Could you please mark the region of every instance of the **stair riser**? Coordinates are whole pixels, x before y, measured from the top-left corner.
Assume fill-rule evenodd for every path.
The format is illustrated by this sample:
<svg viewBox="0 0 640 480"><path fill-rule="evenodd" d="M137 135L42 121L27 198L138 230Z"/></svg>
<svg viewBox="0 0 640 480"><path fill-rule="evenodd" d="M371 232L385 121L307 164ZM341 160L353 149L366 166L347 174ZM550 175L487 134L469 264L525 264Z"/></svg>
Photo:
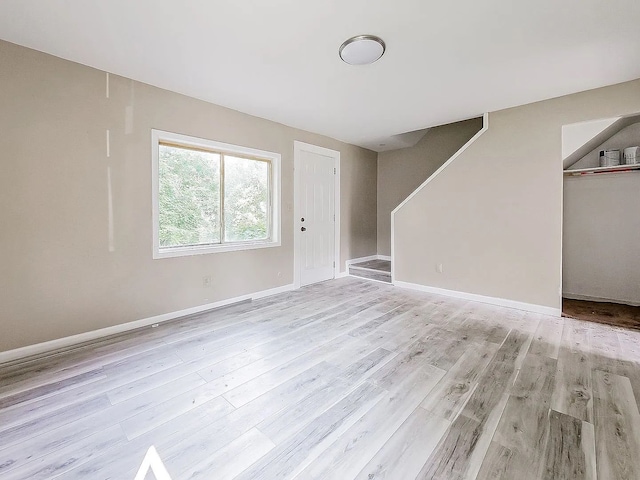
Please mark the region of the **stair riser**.
<svg viewBox="0 0 640 480"><path fill-rule="evenodd" d="M376 272L369 270L361 269L350 267L349 270L349 274L358 277L368 279L375 280L388 283L391 283L391 274L386 272Z"/></svg>

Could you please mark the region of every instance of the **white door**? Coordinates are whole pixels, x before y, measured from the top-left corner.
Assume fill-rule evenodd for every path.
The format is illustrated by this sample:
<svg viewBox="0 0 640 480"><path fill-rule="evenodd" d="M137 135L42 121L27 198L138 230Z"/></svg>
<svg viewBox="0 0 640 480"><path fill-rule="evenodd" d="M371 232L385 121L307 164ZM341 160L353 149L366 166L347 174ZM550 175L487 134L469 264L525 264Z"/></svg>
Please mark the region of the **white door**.
<svg viewBox="0 0 640 480"><path fill-rule="evenodd" d="M335 211L335 184L338 152L296 142L297 198L295 225L298 238L298 262L300 285L302 286L334 278L336 252Z"/></svg>

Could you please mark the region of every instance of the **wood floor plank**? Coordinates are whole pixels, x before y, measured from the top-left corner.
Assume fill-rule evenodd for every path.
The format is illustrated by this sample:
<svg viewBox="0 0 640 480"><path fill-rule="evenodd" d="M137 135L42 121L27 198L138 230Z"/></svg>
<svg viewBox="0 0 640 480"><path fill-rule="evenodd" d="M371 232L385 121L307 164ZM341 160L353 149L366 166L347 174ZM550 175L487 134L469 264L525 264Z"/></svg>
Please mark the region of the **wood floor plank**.
<svg viewBox="0 0 640 480"><path fill-rule="evenodd" d="M628 330L618 329L617 334L620 345L622 357L619 362L619 369L618 374L628 378L631 384L638 408L640 411L640 370L637 365L640 365L640 331L634 330Z"/></svg>
<svg viewBox="0 0 640 480"><path fill-rule="evenodd" d="M143 363L142 367L134 368L118 374L111 372L109 376L99 377L90 383L77 385L71 388L52 395L46 395L0 410L0 425L7 427L38 418L56 410L62 405L72 405L93 396L98 396L106 393L113 405L154 389L193 373L211 363L219 362L218 356L213 356L200 359L192 363L167 363L148 358L148 363Z"/></svg>
<svg viewBox="0 0 640 480"><path fill-rule="evenodd" d="M457 336L452 336L443 329L435 326L421 341L438 347L431 349L428 362L434 366L448 371L473 344L466 332L460 332Z"/></svg>
<svg viewBox="0 0 640 480"><path fill-rule="evenodd" d="M432 357L432 351L426 343L421 341L416 341L407 349L393 358L371 376L371 381L382 388L389 390L399 381L410 375L418 369L427 364Z"/></svg>
<svg viewBox="0 0 640 480"><path fill-rule="evenodd" d="M484 459L476 480L510 480L514 478L511 473L513 469L512 460L513 454L511 450L496 442L492 441ZM521 478L525 480L531 475L529 473Z"/></svg>
<svg viewBox="0 0 640 480"><path fill-rule="evenodd" d="M416 309L411 311L408 315L401 315L388 322L381 328L376 329L369 333L359 338L369 344L384 348L391 351L398 352L404 350L417 341L428 335L436 326L431 324L423 317L420 314L423 308L421 305Z"/></svg>
<svg viewBox="0 0 640 480"><path fill-rule="evenodd" d="M269 411L262 403L258 409L258 404L254 405L248 404L240 408L211 425L205 430L199 432L182 441L163 450L165 454L166 462L174 471L180 473L188 470L193 465L198 463L240 436L257 424L262 416ZM323 414L332 419L331 425L327 427L325 419L316 421L305 428L311 431L310 436L324 434L329 435L332 428L336 428L343 422L347 422L351 415L358 414L361 410L370 408L370 404L378 400L381 394L380 390L367 383ZM258 464L275 452L277 448L259 460Z"/></svg>
<svg viewBox="0 0 640 480"><path fill-rule="evenodd" d="M564 322L562 318L553 317L536 314L528 314L526 318L535 318L538 322L538 327L534 334L529 353L535 355L547 356L554 359L558 359L558 357Z"/></svg>
<svg viewBox="0 0 640 480"><path fill-rule="evenodd" d="M588 353L581 351L574 351L570 348L562 346L559 352L556 382L550 407L557 411L588 422L593 422L592 373L591 375L592 364Z"/></svg>
<svg viewBox="0 0 640 480"><path fill-rule="evenodd" d="M234 407L223 398L218 395L217 388L209 384L205 384L183 394L179 395L156 406L150 408L138 414L123 420L120 424L128 439L130 440L147 432L164 423L185 413L194 408L210 401L210 405L216 413L216 416L223 416L233 411Z"/></svg>
<svg viewBox="0 0 640 480"><path fill-rule="evenodd" d="M517 359L526 351L528 336L516 331L511 331L492 359L485 370L478 379L479 385L470 398L463 411L464 414L481 422L485 421L504 393L510 387L518 368Z"/></svg>
<svg viewBox="0 0 640 480"><path fill-rule="evenodd" d="M5 410L20 404L24 405L36 400L50 397L81 385L94 382L98 380L107 378L101 368L51 383L17 393L0 399L0 409Z"/></svg>
<svg viewBox="0 0 640 480"><path fill-rule="evenodd" d="M598 478L633 479L640 479L640 416L629 378L597 370L594 373L594 386L595 400L594 404L595 416L597 466Z"/></svg>
<svg viewBox="0 0 640 480"><path fill-rule="evenodd" d="M322 317L312 323L305 323L296 329L292 329L287 326L272 326L266 329L250 332L245 331L234 340L238 346L244 349L256 348L270 342L279 341L288 342L289 345L295 345L296 336L304 335L311 336L319 334L319 338L324 338L323 335L333 337L338 336L337 332L332 334L327 324L333 324L340 321L346 321L353 318L358 313L365 311L376 303L371 300L361 300L338 313ZM195 341L181 346L179 353L184 358L192 360L211 354L223 347L228 346L229 339L221 338L199 345Z"/></svg>
<svg viewBox="0 0 640 480"><path fill-rule="evenodd" d="M0 436L2 439L3 450L12 445L23 442L24 440L38 435L43 431L73 422L79 417L91 415L98 411L102 411L112 406L105 394L101 396L90 398L82 402L77 403L69 407L62 407L46 416L37 418L33 420L13 426L5 430L0 431Z"/></svg>
<svg viewBox="0 0 640 480"><path fill-rule="evenodd" d="M503 450L499 457L487 460L494 463L494 467L488 467L489 469L497 467L496 463L500 458L509 463L499 469L509 478L534 479L542 478L542 472L545 465L545 454L549 433L549 410L551 393L553 389L556 367L556 360L550 357L528 353L514 385L510 390L510 395L492 441L509 450L508 457Z"/></svg>
<svg viewBox="0 0 640 480"><path fill-rule="evenodd" d="M54 383L61 382L94 370L101 365L73 365L54 372L47 373L39 372L35 375L31 376L27 375L28 377L14 383L6 382L0 382L0 398L10 397L38 388Z"/></svg>
<svg viewBox="0 0 640 480"><path fill-rule="evenodd" d="M459 328L467 335L477 341L481 341L494 343L500 345L508 335L510 328L502 325L491 325L491 323L487 323L483 320L479 320L473 316L465 319Z"/></svg>
<svg viewBox="0 0 640 480"><path fill-rule="evenodd" d="M6 480L48 480L86 462L94 456L98 455L105 449L111 448L114 444L125 444L126 438L118 425L93 434L82 441L75 443L51 453L32 462L27 463L22 466L3 473L2 478Z"/></svg>
<svg viewBox="0 0 640 480"><path fill-rule="evenodd" d="M186 360L193 360L212 353L221 347L227 345L231 342L242 342L242 345L254 347L271 340L276 336L285 336L292 333L292 329L285 325L249 325L237 324L228 327L226 332L211 332L206 335L201 335L173 344L179 356ZM308 332L314 328L323 330L323 323L332 323L350 318L354 315L376 305L375 295L359 298L339 313L327 316L323 315L313 322L305 322L300 326L308 328Z"/></svg>
<svg viewBox="0 0 640 480"><path fill-rule="evenodd" d="M494 356L499 347L495 343L485 342L481 344L474 344L473 348L467 349L420 405L425 409L451 422L464 406L477 384L477 380Z"/></svg>
<svg viewBox="0 0 640 480"><path fill-rule="evenodd" d="M331 344L324 355L310 356L301 359L295 358L291 361L248 380L223 393L224 398L232 405L237 408L242 406L259 397L274 388L282 384L313 366L325 360L330 354L331 349L337 342Z"/></svg>
<svg viewBox="0 0 640 480"><path fill-rule="evenodd" d="M461 413L452 423L448 431L441 439L437 447L428 458L421 470L415 479L433 479L466 478L470 456L483 432L482 423Z"/></svg>
<svg viewBox="0 0 640 480"><path fill-rule="evenodd" d="M266 363L270 357L257 349L251 349L247 350L244 350L236 355L227 358L197 371L198 374L204 379L209 382L219 378L234 371L260 361Z"/></svg>
<svg viewBox="0 0 640 480"><path fill-rule="evenodd" d="M319 456L321 452L376 404L384 398L386 392L371 384L366 382L344 398L295 435L288 441L276 447L247 470L238 476L238 480L247 479L273 479L294 476Z"/></svg>
<svg viewBox="0 0 640 480"><path fill-rule="evenodd" d="M356 361L337 372L330 382L320 390L311 393L294 405L267 417L256 426L274 442L278 444L282 443L313 421L318 415L336 403L364 381L391 357L390 353L383 349L378 349L370 354ZM340 353L349 352L344 350Z"/></svg>
<svg viewBox="0 0 640 480"><path fill-rule="evenodd" d="M173 455L180 460L182 452L189 451L189 456L183 463L185 470L206 460L212 454L251 429L265 417L282 410L309 394L322 389L332 377L334 371L332 367L325 363L315 366L259 398L221 418L216 418L211 415L209 402L175 418L136 438L123 448L115 448L62 477L64 480L92 478L133 478L149 446L154 444L165 462L170 461L170 473L180 473L179 466L172 461ZM214 415L219 411L215 408Z"/></svg>
<svg viewBox="0 0 640 480"><path fill-rule="evenodd" d="M425 305L430 305L429 311L427 315L427 322L436 324L443 328L452 327L452 331L456 331L463 323L466 315L469 311L469 307L474 303L460 299L444 299L444 297L438 295L428 296Z"/></svg>
<svg viewBox="0 0 640 480"><path fill-rule="evenodd" d="M0 425L5 429L13 426L32 421L37 418L44 416L59 409L64 406L81 403L95 396L100 396L106 392L98 386L103 384L104 379L91 383L81 385L63 392L19 404L0 410Z"/></svg>
<svg viewBox="0 0 640 480"><path fill-rule="evenodd" d="M512 330L498 350L485 370L478 380L478 384L461 413L453 422L450 429L427 461L418 478L422 479L439 478L473 477L479 472L484 456L490 445L491 439L508 400L508 389L512 383L518 367L518 359L529 346L530 339L528 335Z"/></svg>
<svg viewBox="0 0 640 480"><path fill-rule="evenodd" d="M640 362L622 360L620 363L619 372L620 375L628 378L631 384L632 389L639 411L640 409L640 367L639 369Z"/></svg>
<svg viewBox="0 0 640 480"><path fill-rule="evenodd" d="M426 459L436 447L440 439L450 426L450 422L428 412L418 406L407 419L361 471L355 478L359 480L379 480L412 479L417 476L424 464Z"/></svg>
<svg viewBox="0 0 640 480"><path fill-rule="evenodd" d="M378 349L382 348L378 342L370 342L363 339L357 339L351 346L351 348L347 350L341 350L334 355L327 361L341 370L351 366L355 361L359 361L372 353ZM397 354L392 351L393 356Z"/></svg>
<svg viewBox="0 0 640 480"><path fill-rule="evenodd" d="M277 312L269 316L259 315L261 317L251 320L258 323L269 322L287 326L291 329L296 329L318 321L344 312L358 303L366 302L374 298L381 300L391 298L391 295L382 293L378 289L373 287L365 289L361 286L355 289L344 288L330 295L332 301L328 302L325 293L318 294L316 301L304 301L304 309L297 305L289 306L284 310Z"/></svg>
<svg viewBox="0 0 640 480"><path fill-rule="evenodd" d="M250 347L259 345L271 339L273 334L282 329L280 326L262 325L253 325L246 320L245 322L228 326L223 332L213 331L205 335L196 336L177 342L171 344L178 356L184 361L192 361L205 356L213 354L219 349L234 344L238 344L242 342Z"/></svg>
<svg viewBox="0 0 640 480"><path fill-rule="evenodd" d="M587 432L594 429L591 424L551 409L549 418L550 422L550 431L549 440L547 445L545 466L542 479L565 480L596 479L595 453L592 446L593 434ZM623 478L615 477L600 476L600 478Z"/></svg>
<svg viewBox="0 0 640 480"><path fill-rule="evenodd" d="M77 404L66 410L64 416L45 417L34 423L27 424L26 433L20 437L16 431L13 443L5 442L5 448L0 449L0 475L4 465L18 466L46 455L89 436L98 431L114 426L124 420L204 383L200 377L195 375L184 377L173 383L153 390L147 395L135 397L112 407L105 395L90 400L81 408L77 408Z"/></svg>
<svg viewBox="0 0 640 480"><path fill-rule="evenodd" d="M363 337L368 341L375 343L381 347L394 352L402 352L415 342L425 338L436 328L436 325L428 323L426 317L419 315L421 310L416 310L407 317L401 319L396 323L381 331L382 329L377 330L375 335Z"/></svg>
<svg viewBox="0 0 640 480"><path fill-rule="evenodd" d="M592 368L599 370L622 375L626 372L626 367L625 356L622 350L621 342L617 333L619 329L608 325L603 325L599 328L594 328L591 325L587 330L588 334L589 352Z"/></svg>
<svg viewBox="0 0 640 480"><path fill-rule="evenodd" d="M563 332L561 341L563 346L568 347L573 352L589 352L589 329L590 325L579 320L565 318Z"/></svg>
<svg viewBox="0 0 640 480"><path fill-rule="evenodd" d="M272 364L266 364L256 362L210 382L219 386L219 392L235 407L240 407L299 374L331 357L335 352L342 348L346 348L355 341L349 335L344 335L305 353L304 349L291 352L288 356L280 357L274 368Z"/></svg>
<svg viewBox="0 0 640 480"><path fill-rule="evenodd" d="M328 359L338 350L342 348L348 348L354 340L344 334L319 348L311 349L296 349L292 348L278 353L275 357L252 363L223 378L229 385L235 385L224 392L224 397L236 407L242 406L266 392L313 366ZM257 376L251 374L259 371L263 373ZM309 355L300 356L307 351ZM229 380L234 383L229 384Z"/></svg>
<svg viewBox="0 0 640 480"><path fill-rule="evenodd" d="M105 364L102 369L103 373L108 376L112 376L126 374L133 372L143 371L147 372L150 368L156 371L162 368L167 368L182 363L182 361L174 352L173 347L165 345L142 353L130 356L125 359L115 362Z"/></svg>
<svg viewBox="0 0 640 480"><path fill-rule="evenodd" d="M640 363L640 331L634 330L616 329L618 330L614 330L620 343L622 351L624 354L624 360L637 363Z"/></svg>
<svg viewBox="0 0 640 480"><path fill-rule="evenodd" d="M184 479L198 479L209 480L213 478L217 480L230 480L234 478L276 446L264 435L258 430L254 428L234 440L205 461L182 473L179 478Z"/></svg>
<svg viewBox="0 0 640 480"><path fill-rule="evenodd" d="M209 404L205 403L147 433L123 444L101 451L99 455L60 476L55 480L82 480L92 478L115 479L133 479L149 447L153 445L156 449L172 440L179 441L184 437L199 431L212 421L207 414ZM174 472L169 468L169 473L175 478Z"/></svg>
<svg viewBox="0 0 640 480"><path fill-rule="evenodd" d="M7 374L4 367L0 369L0 397L6 396L8 392L15 393L62 380L97 369L107 364L119 361L138 354L164 347L164 343L161 339L153 338L150 334L138 330L103 339L97 342L73 348L68 351L56 352L49 357L45 356L37 360L28 361L23 365L19 364L10 366L11 372Z"/></svg>
<svg viewBox="0 0 640 480"><path fill-rule="evenodd" d="M363 325L353 329L348 334L355 337L362 337L379 328L386 323L397 318L402 315L408 315L411 311L413 307L409 303L405 303L390 312L371 320L367 322Z"/></svg>
<svg viewBox="0 0 640 480"><path fill-rule="evenodd" d="M396 354L383 348L378 348L366 356L357 361L340 373L339 377L350 383L354 383L365 378L374 373L383 366L396 355Z"/></svg>
<svg viewBox="0 0 640 480"><path fill-rule="evenodd" d="M309 465L306 469L313 478L335 479L354 478L367 464L401 426L429 392L444 375L444 371L430 365L423 365L391 388L384 397L338 439Z"/></svg>
<svg viewBox="0 0 640 480"><path fill-rule="evenodd" d="M317 418L322 413L347 395L355 387L349 381L337 378L318 391L312 392L297 403L266 418L257 424L257 428L262 432L275 444L282 444Z"/></svg>
<svg viewBox="0 0 640 480"><path fill-rule="evenodd" d="M587 330L589 347L591 352L602 357L608 358L615 362L623 357L621 345L619 337L617 333L619 329L608 325L603 325L598 328L595 328L591 325Z"/></svg>

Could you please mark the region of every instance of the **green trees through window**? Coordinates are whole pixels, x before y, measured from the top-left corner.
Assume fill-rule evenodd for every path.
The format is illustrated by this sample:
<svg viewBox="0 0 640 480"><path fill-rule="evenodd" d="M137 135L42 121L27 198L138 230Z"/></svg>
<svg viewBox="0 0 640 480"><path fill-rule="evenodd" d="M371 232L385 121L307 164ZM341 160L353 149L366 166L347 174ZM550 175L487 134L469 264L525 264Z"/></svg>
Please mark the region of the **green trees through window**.
<svg viewBox="0 0 640 480"><path fill-rule="evenodd" d="M158 195L159 247L164 248L264 240L270 237L269 209L270 161L246 158L174 145L160 144L158 154Z"/></svg>
<svg viewBox="0 0 640 480"><path fill-rule="evenodd" d="M224 238L225 242L232 242L265 239L269 236L268 228L269 166L268 162L235 157L224 156Z"/></svg>

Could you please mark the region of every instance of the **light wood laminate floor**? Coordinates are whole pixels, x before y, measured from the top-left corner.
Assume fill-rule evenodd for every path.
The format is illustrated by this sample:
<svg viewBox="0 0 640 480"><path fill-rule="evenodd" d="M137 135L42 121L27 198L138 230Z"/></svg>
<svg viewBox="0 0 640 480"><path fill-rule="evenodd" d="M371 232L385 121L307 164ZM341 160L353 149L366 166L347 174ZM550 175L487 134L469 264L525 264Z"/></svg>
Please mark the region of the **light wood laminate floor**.
<svg viewBox="0 0 640 480"><path fill-rule="evenodd" d="M20 364L0 366L0 479L132 479L150 446L155 446L172 479L400 479L640 479L640 332L562 318L556 318L416 292L354 278L344 278L114 337L74 350Z"/></svg>

